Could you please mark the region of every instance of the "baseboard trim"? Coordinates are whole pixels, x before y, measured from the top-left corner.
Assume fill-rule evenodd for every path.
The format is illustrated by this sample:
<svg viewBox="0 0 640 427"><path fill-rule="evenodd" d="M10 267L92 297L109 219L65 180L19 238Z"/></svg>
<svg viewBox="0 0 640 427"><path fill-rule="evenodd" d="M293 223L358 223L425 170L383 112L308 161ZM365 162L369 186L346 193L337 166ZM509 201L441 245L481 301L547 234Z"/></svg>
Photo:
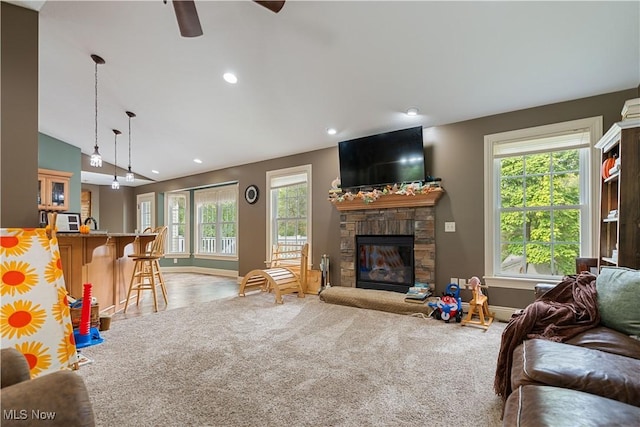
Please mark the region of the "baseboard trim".
<svg viewBox="0 0 640 427"><path fill-rule="evenodd" d="M511 318L511 317L517 309L516 308L508 307L501 306L489 305L489 311L495 313L495 320L503 322L508 322ZM464 313L465 312L466 314L469 310L469 303L463 302L462 304Z"/></svg>
<svg viewBox="0 0 640 427"><path fill-rule="evenodd" d="M234 270L230 270L210 268L193 266L163 266L162 269L163 272L172 273L189 273L204 274L227 277L236 278L238 277L238 272Z"/></svg>

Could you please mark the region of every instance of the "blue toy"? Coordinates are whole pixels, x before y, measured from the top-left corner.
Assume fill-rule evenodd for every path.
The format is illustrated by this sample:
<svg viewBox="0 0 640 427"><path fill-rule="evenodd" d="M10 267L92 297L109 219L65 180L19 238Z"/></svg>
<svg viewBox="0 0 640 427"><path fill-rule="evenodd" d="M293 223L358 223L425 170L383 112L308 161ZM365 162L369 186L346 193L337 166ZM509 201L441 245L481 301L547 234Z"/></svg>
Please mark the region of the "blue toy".
<svg viewBox="0 0 640 427"><path fill-rule="evenodd" d="M432 315L439 320L443 320L448 324L450 320L453 317L457 323L461 323L463 312L461 299L459 295L460 289L457 284L450 283L448 284L442 297L439 297L436 302L429 302L428 305L434 309Z"/></svg>

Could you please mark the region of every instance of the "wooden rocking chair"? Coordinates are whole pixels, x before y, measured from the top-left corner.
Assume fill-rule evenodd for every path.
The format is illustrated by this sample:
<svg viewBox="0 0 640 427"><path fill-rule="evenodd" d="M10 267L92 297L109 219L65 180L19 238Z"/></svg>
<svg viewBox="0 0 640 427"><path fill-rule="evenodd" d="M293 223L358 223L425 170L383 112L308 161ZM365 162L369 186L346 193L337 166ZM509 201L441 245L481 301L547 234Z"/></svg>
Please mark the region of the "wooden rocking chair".
<svg viewBox="0 0 640 427"><path fill-rule="evenodd" d="M495 314L489 311L488 302L488 297L482 293L480 284L479 283L472 288L473 294L473 298L470 302L469 311L465 319L462 320L461 325L470 325L480 327L487 330L493 321L495 316ZM477 315L477 319L473 318Z"/></svg>
<svg viewBox="0 0 640 427"><path fill-rule="evenodd" d="M282 295L297 292L299 298L305 298L303 285L307 281L308 257L309 244L305 244L301 250L299 271L297 267L286 267L282 266L265 269L256 269L249 272L245 275L241 283L239 291L239 296L246 296L246 292L260 288L259 289L264 292L269 292L273 291L275 294L275 302L279 304L283 304Z"/></svg>

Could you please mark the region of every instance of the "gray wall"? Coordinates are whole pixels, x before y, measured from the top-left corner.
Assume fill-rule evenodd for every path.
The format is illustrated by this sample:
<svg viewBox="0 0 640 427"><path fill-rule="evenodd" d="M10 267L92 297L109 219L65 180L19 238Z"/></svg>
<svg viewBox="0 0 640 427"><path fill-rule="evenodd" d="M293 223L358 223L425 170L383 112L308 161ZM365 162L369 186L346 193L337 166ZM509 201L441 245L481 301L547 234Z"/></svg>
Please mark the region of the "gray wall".
<svg viewBox="0 0 640 427"><path fill-rule="evenodd" d="M638 88L618 92L496 115L448 125L436 127L428 144L433 146L434 173L443 178L443 185L447 192L436 207L436 241L437 249L436 272L438 292L442 291L450 277L468 278L475 275L480 277L484 272L484 180L484 135L595 116L603 116L603 132L607 131L612 124L621 120L621 111L625 101L639 96ZM489 290L490 304L499 306L523 307L533 300L533 292L494 288ZM456 221L456 233L444 233L444 221Z"/></svg>
<svg viewBox="0 0 640 427"><path fill-rule="evenodd" d="M81 179L81 149L44 134L38 133L38 167L48 169L65 171L73 174L70 179L69 198L69 212L79 213L81 205L80 201Z"/></svg>
<svg viewBox="0 0 640 427"><path fill-rule="evenodd" d="M451 277L467 278L484 275L484 180L484 135L594 116L603 116L604 131L621 118L620 112L625 101L638 96L638 88L627 90L588 98L512 112L436 127L425 133L425 151L430 172L443 179L442 184L446 191L436 208L436 292L441 293ZM339 212L326 200L331 181L339 174L337 146L327 149L195 175L175 180L156 183L136 188L135 193L162 192L238 180L241 194L249 184L257 184L262 194L257 204L250 205L241 200L239 204L239 260L238 271L241 276L250 270L262 266L265 258L266 232L265 175L267 171L312 163L312 202L313 230L312 262L317 267L321 255L326 252L334 262L331 273L332 284L339 284ZM524 307L533 300L533 291L493 288L489 290L492 305L511 307ZM456 221L456 233L444 233L444 221ZM471 298L463 292L463 299Z"/></svg>
<svg viewBox="0 0 640 427"><path fill-rule="evenodd" d="M37 201L38 181L38 44L38 13L34 11L2 2L0 31L1 103L0 184L0 227L37 227L39 222Z"/></svg>

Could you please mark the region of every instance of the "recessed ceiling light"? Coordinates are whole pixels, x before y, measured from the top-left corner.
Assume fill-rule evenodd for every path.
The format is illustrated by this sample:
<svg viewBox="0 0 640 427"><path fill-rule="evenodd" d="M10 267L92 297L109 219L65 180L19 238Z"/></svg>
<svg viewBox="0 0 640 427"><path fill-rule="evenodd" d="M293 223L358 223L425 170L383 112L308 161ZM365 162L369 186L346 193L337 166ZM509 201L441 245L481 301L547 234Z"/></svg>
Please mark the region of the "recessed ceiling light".
<svg viewBox="0 0 640 427"><path fill-rule="evenodd" d="M418 109L413 107L411 108L409 108L406 113L409 116L416 116L418 113Z"/></svg>
<svg viewBox="0 0 640 427"><path fill-rule="evenodd" d="M334 128L328 128L327 130L327 134L331 135L335 135L337 132L338 131Z"/></svg>
<svg viewBox="0 0 640 427"><path fill-rule="evenodd" d="M150 171L155 174L159 174L159 171L155 170Z"/></svg>
<svg viewBox="0 0 640 427"><path fill-rule="evenodd" d="M236 84L238 80L236 76L232 73L231 73L228 72L223 75L224 80L232 84Z"/></svg>
<svg viewBox="0 0 640 427"><path fill-rule="evenodd" d="M192 160L196 163L201 164L202 162L202 160L198 158L195 158Z"/></svg>

